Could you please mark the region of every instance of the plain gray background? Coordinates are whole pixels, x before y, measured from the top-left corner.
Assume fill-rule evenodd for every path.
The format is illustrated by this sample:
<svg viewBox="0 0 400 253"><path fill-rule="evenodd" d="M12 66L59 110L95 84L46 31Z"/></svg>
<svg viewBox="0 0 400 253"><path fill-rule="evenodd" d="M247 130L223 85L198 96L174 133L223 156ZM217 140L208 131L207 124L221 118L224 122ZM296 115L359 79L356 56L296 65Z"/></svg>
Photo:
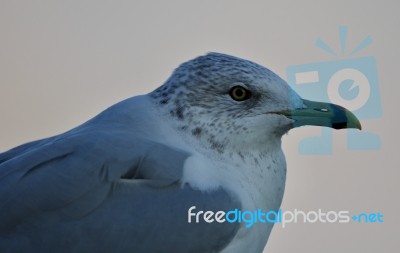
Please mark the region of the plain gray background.
<svg viewBox="0 0 400 253"><path fill-rule="evenodd" d="M288 165L287 187L282 208L286 210L348 210L352 212L381 212L384 216L384 224L288 224L286 228L275 226L265 252L397 252L399 200L399 122L399 72L400 19L398 15L399 5L396 1L236 1L232 0L182 1L62 1L46 0L38 1L0 0L0 150L3 151L21 143L63 132L85 121L109 106L125 98L151 91L161 84L179 63L210 51L222 52L253 60L273 70L285 79L286 66L338 59L313 46L316 38L323 38L334 50L339 50L338 25L349 25L348 46L352 48L368 35L373 36L373 43L356 56L376 56L384 117L362 122L364 129L379 134L382 141L382 149L378 151L350 151L346 149L346 131L334 131L334 153L328 156L301 156L296 146L303 137L320 133L320 127L310 127L293 130L285 137L283 143Z"/></svg>

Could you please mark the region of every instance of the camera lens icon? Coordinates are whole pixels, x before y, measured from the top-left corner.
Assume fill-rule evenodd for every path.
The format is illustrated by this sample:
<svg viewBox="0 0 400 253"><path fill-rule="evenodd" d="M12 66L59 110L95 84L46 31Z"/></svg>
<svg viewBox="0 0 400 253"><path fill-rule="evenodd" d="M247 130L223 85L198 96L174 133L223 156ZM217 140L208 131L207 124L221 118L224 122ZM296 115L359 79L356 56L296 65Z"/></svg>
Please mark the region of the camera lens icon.
<svg viewBox="0 0 400 253"><path fill-rule="evenodd" d="M345 107L351 111L361 120L376 119L382 116L381 102L379 92L379 88L377 66L375 57L371 56L366 56L354 58L352 56L359 52L372 43L372 39L369 35L363 40L349 53L346 50L347 32L349 27L340 25L339 30L340 46L343 59L288 66L286 70L288 82L294 90L302 96L309 99L334 103ZM322 129L320 136L309 136L302 139L299 143L299 152L302 154L311 154L324 155L332 153L332 129ZM350 150L377 150L381 148L381 144L379 135L363 130L362 132L352 129L347 129L347 148ZM317 39L314 45L331 55L336 56L339 54L330 48L323 40Z"/></svg>
<svg viewBox="0 0 400 253"><path fill-rule="evenodd" d="M327 93L328 97L331 102L339 104L347 108L352 111L355 111L363 107L367 103L371 93L370 83L368 79L365 74L358 70L353 68L346 68L338 71L333 74L329 80L327 86Z"/></svg>

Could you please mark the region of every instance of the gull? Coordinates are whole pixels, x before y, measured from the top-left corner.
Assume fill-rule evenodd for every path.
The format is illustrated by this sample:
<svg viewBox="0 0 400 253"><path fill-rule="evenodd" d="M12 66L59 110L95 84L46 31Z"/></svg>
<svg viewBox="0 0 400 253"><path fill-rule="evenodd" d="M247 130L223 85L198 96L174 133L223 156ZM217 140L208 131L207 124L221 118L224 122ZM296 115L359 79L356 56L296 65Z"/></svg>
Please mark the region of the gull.
<svg viewBox="0 0 400 253"><path fill-rule="evenodd" d="M351 112L337 105L302 99L284 80L268 69L251 61L220 53L209 53L181 64L163 85L148 94L133 97L115 104L80 126L59 135L27 143L0 154L0 252L65 252L204 253L210 252L229 253L262 253L274 223L255 223L250 228L239 222L210 222L209 214L232 210L279 210L283 198L286 174L285 158L281 148L281 136L297 126L312 125L336 128L361 128L360 122ZM191 211L197 212L193 217Z"/></svg>

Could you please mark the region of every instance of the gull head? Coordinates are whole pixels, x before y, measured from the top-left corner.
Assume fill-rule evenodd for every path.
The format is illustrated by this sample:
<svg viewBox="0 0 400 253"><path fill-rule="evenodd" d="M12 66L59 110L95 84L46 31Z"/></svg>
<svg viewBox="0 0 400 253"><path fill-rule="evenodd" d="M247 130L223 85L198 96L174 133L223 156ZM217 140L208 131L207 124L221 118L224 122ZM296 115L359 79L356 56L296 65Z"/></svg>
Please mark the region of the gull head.
<svg viewBox="0 0 400 253"><path fill-rule="evenodd" d="M164 84L151 93L161 111L175 122L175 127L185 134L198 141L204 145L221 153L227 148L236 150L247 149L258 149L274 143L280 144L281 136L293 128L306 125L313 125L329 127L337 129L346 128L361 128L360 122L350 111L338 105L302 99L295 91L290 88L284 80L270 70L256 63L239 58L219 53L210 53L184 63L178 67Z"/></svg>

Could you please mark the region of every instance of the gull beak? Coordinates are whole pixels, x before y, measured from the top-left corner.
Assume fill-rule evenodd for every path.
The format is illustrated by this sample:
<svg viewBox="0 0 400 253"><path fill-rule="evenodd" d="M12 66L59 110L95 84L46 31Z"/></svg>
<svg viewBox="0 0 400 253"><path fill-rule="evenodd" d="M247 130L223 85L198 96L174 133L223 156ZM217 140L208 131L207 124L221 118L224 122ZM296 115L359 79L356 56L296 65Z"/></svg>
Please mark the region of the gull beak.
<svg viewBox="0 0 400 253"><path fill-rule="evenodd" d="M300 108L289 111L279 112L288 118L295 120L294 121L292 126L297 127L307 125L321 126L330 127L335 129L352 128L356 128L361 130L361 123L354 114L345 108L335 104L321 102L317 102L306 100L302 100L306 108Z"/></svg>

